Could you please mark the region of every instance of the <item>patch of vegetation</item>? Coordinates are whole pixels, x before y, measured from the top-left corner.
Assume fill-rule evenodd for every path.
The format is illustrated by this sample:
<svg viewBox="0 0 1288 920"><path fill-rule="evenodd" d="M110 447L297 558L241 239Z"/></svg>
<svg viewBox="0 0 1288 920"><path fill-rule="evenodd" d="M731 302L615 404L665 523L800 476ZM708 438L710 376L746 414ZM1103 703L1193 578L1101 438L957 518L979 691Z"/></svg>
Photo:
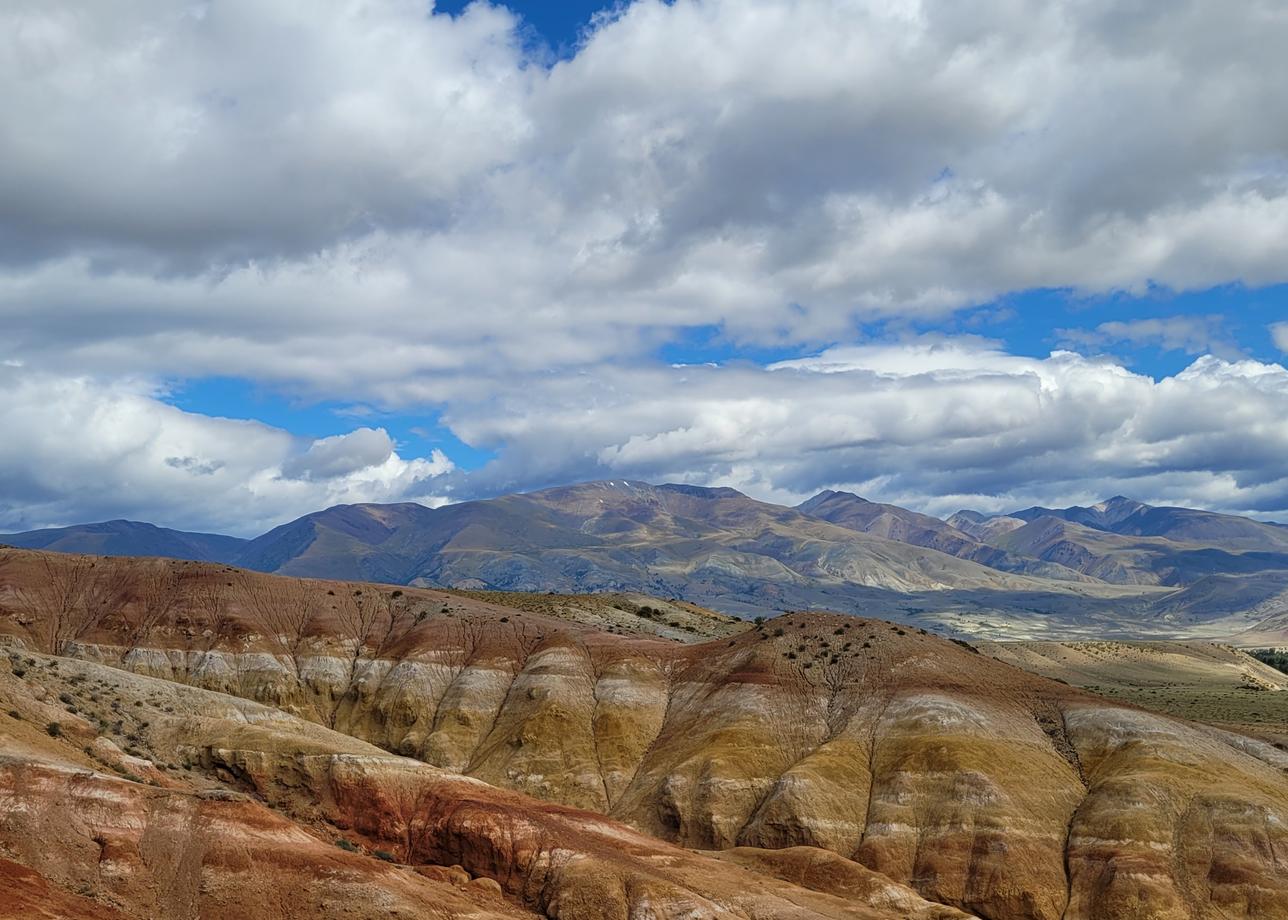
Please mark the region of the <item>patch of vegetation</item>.
<svg viewBox="0 0 1288 920"><path fill-rule="evenodd" d="M375 857L384 861L392 863L396 861L395 857L387 851L383 850L377 850L372 853Z"/></svg>
<svg viewBox="0 0 1288 920"><path fill-rule="evenodd" d="M1250 649L1247 653L1258 660L1284 673L1288 673L1288 651L1272 648Z"/></svg>
<svg viewBox="0 0 1288 920"><path fill-rule="evenodd" d="M335 842L336 846L348 852L356 853L361 851L359 847L351 841L345 838L338 838Z"/></svg>
<svg viewBox="0 0 1288 920"><path fill-rule="evenodd" d="M52 737L61 737L63 733L61 724L55 721L56 722L50 722L46 727L47 733Z"/></svg>

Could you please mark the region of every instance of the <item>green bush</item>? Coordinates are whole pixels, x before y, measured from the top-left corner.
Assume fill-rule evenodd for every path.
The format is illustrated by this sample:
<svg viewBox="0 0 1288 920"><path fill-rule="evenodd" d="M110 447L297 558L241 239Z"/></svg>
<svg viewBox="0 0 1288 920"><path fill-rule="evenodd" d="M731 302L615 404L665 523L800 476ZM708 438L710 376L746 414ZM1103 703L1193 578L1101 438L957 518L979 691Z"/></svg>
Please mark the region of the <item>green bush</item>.
<svg viewBox="0 0 1288 920"><path fill-rule="evenodd" d="M52 737L60 737L62 734L62 726L57 722L50 722L46 727L48 734Z"/></svg>
<svg viewBox="0 0 1288 920"><path fill-rule="evenodd" d="M1279 651L1275 649L1266 648L1268 649L1256 649L1248 650L1248 654L1260 661L1282 672L1288 673L1288 652Z"/></svg>

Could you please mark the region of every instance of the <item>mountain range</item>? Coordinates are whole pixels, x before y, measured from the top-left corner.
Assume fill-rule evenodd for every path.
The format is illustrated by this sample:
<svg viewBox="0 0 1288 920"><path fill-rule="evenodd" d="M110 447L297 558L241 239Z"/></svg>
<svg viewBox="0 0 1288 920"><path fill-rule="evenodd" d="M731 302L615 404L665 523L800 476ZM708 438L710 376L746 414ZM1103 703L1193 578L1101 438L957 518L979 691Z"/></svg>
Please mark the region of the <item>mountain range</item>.
<svg viewBox="0 0 1288 920"><path fill-rule="evenodd" d="M620 481L586 483L433 508L414 503L342 505L311 513L252 539L172 530L121 520L0 536L0 542L24 548L130 556L159 556L226 563L271 573L465 589L574 593L633 592L688 600L743 617L793 609L829 609L929 624L961 634L1035 638L1052 632L1131 636L1233 636L1250 629L1263 633L1288 626L1288 528L1232 515L1182 508L1154 507L1119 496L1089 507L1031 508L995 516L964 510L945 520L838 491L825 491L793 508L758 501L732 489Z"/></svg>

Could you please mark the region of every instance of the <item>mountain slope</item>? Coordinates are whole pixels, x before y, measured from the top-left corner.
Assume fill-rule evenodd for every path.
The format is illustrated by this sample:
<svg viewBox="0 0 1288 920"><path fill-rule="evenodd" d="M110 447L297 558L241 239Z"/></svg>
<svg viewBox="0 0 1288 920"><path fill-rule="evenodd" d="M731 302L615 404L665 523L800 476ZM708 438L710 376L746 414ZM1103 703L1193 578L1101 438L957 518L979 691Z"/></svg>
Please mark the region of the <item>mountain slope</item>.
<svg viewBox="0 0 1288 920"><path fill-rule="evenodd" d="M105 522L0 535L0 543L22 548L121 556L149 556L231 563L239 558L247 541L223 535L180 531L158 527L149 523L119 520Z"/></svg>
<svg viewBox="0 0 1288 920"><path fill-rule="evenodd" d="M733 490L617 481L590 483L431 509L415 505L340 506L302 518L251 542L240 559L247 567L293 575L354 577L400 583L539 592L641 592L663 597L679 596L723 610L746 611L815 606L850 595L852 607L865 589L901 595L912 591L974 590L994 593L1068 591L1068 585L999 571L931 549L844 528L788 508L755 501Z"/></svg>
<svg viewBox="0 0 1288 920"><path fill-rule="evenodd" d="M1030 521L1046 517L1061 519L1095 529L1128 536L1160 537L1179 542L1217 545L1232 551L1288 552L1288 529L1239 516L1185 508L1152 506L1118 496L1089 507L1075 506L1063 509L1035 507L1010 513L1005 516Z"/></svg>
<svg viewBox="0 0 1288 920"><path fill-rule="evenodd" d="M995 538L993 543L1002 548L1064 565L1102 580L1119 584L1151 584L1186 586L1212 575L1238 576L1270 571L1288 571L1288 553L1251 550L1231 550L1216 546L1184 542L1160 536L1128 535L1097 529L1054 516L1040 516Z"/></svg>
<svg viewBox="0 0 1288 920"><path fill-rule="evenodd" d="M1094 578L1062 565L1015 553L988 544L940 519L910 511L898 506L871 502L851 493L827 490L795 507L801 512L859 532L869 533L917 546L923 546L1002 571L1060 580L1091 582Z"/></svg>

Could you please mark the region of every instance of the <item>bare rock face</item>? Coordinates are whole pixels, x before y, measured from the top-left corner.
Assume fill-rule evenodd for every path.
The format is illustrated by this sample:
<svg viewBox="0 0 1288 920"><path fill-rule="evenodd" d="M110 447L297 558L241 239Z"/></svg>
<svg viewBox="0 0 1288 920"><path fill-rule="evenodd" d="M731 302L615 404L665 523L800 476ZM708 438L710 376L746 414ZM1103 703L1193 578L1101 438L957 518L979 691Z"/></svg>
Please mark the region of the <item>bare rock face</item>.
<svg viewBox="0 0 1288 920"><path fill-rule="evenodd" d="M876 620L820 614L788 614L734 636L690 645L609 634L560 619L463 600L421 611L381 594L379 629L356 630L339 600L286 635L270 603L277 579L258 575L269 602L249 589L216 632L194 610L186 626L164 624L138 641L136 604L80 633L65 652L153 676L147 679L93 664L127 682L153 713L146 728L129 721L43 683L29 723L42 724L67 705L78 751L105 730L125 756L143 758L150 743L223 788L240 790L299 827L343 831L409 865L447 867L496 881L509 905L555 917L979 916L997 920L1133 920L1137 918L1288 918L1288 754L1252 738L1139 710L1029 673L921 631ZM290 581L280 599L291 610L312 609L299 584ZM309 590L344 599L376 589L321 583ZM181 805L197 816L171 832L187 839L213 806ZM174 771L145 775L119 759L115 768L162 785ZM18 861L69 885L29 854ZM162 687L176 713L149 701ZM736 854L716 860L694 850Z"/></svg>
<svg viewBox="0 0 1288 920"><path fill-rule="evenodd" d="M51 763L9 762L0 767L0 840L23 862L63 888L88 892L107 904L59 905L51 917L281 918L352 917L348 904L368 905L357 916L418 916L496 918L521 917L524 913L503 902L486 904L477 891L462 891L331 846L246 797L224 793L173 793L79 769L70 769Z"/></svg>
<svg viewBox="0 0 1288 920"><path fill-rule="evenodd" d="M0 700L19 714L0 725L0 850L30 872L19 880L33 898L50 885L57 887L71 917L263 918L398 917L506 918L538 915L563 920L705 917L740 920L824 918L878 920L895 916L884 908L725 862L657 840L594 813L542 802L382 751L344 735L260 705L86 663L40 657L36 677L0 677ZM171 789L108 773L68 735L38 730L19 694L31 682L43 688L74 687L88 700L106 683L137 726L146 725L146 753L184 761ZM872 883L885 896L899 887L879 878ZM85 892L80 902L67 890Z"/></svg>

